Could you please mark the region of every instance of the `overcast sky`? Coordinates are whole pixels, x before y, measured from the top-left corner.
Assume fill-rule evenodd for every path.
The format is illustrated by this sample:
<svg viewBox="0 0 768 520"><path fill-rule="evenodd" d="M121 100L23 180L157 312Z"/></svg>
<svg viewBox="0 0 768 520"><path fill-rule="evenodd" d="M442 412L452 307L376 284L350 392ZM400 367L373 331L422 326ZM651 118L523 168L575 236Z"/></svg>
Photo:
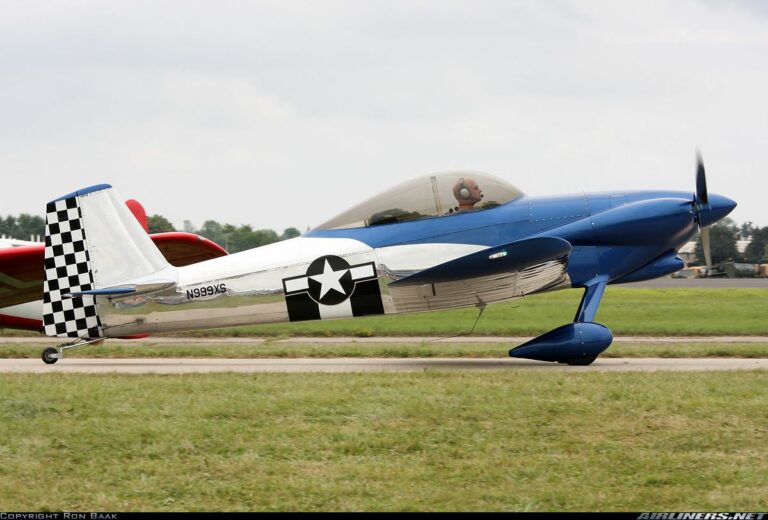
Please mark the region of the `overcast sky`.
<svg viewBox="0 0 768 520"><path fill-rule="evenodd" d="M707 169L709 190L737 200L734 220L768 224L768 1L489 1L332 1L64 1L0 1L0 162L4 184L0 214L43 213L45 201L92 184L111 183L123 197L140 199L149 214L160 213L180 227L185 219L199 227L205 219L279 230L289 226L306 229L395 184L425 173L456 169L480 170L505 178L531 196L579 192L648 188L694 190L695 150L701 148Z"/></svg>

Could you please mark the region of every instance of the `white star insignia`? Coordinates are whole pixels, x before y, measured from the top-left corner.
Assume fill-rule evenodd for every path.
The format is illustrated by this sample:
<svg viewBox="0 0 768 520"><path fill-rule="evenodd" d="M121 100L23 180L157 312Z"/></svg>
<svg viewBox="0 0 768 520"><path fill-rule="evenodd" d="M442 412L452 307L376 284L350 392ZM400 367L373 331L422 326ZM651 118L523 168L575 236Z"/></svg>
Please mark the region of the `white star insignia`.
<svg viewBox="0 0 768 520"><path fill-rule="evenodd" d="M321 285L320 300L331 290L334 290L342 294L346 294L339 280L350 270L348 269L343 269L339 271L333 271L326 258L324 265L323 274L310 276L310 278L320 283Z"/></svg>

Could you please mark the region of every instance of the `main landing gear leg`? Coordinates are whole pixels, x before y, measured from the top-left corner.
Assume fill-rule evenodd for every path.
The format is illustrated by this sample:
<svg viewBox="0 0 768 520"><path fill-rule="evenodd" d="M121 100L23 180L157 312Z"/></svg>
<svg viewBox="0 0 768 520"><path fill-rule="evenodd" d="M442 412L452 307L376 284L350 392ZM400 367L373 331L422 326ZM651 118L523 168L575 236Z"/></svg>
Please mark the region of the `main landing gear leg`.
<svg viewBox="0 0 768 520"><path fill-rule="evenodd" d="M580 304L573 322L593 322L594 318L596 314L605 289L607 285L607 280L594 279L595 281L588 282Z"/></svg>
<svg viewBox="0 0 768 520"><path fill-rule="evenodd" d="M86 345L98 343L103 341L103 338L89 339L78 338L78 339L71 342L62 344L55 347L49 347L43 350L41 358L44 363L49 364L55 364L60 359L64 358L64 351L69 349L78 348Z"/></svg>
<svg viewBox="0 0 768 520"><path fill-rule="evenodd" d="M532 340L509 351L509 356L546 361L558 362L573 365L589 365L596 359L598 355L610 346L613 338L611 331L606 327L598 323L593 322L601 299L608 282L607 277L600 276L585 284L585 291L573 323L556 328Z"/></svg>

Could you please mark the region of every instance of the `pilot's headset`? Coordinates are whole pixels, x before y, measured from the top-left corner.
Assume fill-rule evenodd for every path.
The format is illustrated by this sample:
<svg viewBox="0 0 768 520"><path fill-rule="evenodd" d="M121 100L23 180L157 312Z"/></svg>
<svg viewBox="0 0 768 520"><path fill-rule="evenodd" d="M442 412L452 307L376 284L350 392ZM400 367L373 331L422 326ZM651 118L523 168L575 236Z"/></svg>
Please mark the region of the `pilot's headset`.
<svg viewBox="0 0 768 520"><path fill-rule="evenodd" d="M459 196L462 200L466 200L470 198L471 194L469 189L466 185L464 179L465 178L460 178L459 184L459 188L458 192Z"/></svg>

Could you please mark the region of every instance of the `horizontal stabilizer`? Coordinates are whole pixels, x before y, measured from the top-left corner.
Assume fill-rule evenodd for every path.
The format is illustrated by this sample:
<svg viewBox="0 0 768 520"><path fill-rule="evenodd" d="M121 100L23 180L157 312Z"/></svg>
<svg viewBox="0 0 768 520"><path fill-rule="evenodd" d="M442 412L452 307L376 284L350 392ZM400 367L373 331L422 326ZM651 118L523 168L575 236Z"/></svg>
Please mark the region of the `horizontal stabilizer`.
<svg viewBox="0 0 768 520"><path fill-rule="evenodd" d="M501 246L493 247L452 260L424 270L391 283L390 286L398 286L446 282L520 271L528 267L569 256L571 249L571 244L565 240L553 237L540 237L515 242Z"/></svg>
<svg viewBox="0 0 768 520"><path fill-rule="evenodd" d="M76 297L77 296L109 296L113 297L128 296L133 296L167 289L177 284L173 281L158 282L144 283L139 285L133 284L83 291L66 293L64 296Z"/></svg>
<svg viewBox="0 0 768 520"><path fill-rule="evenodd" d="M123 295L135 293L135 289L127 287L115 287L117 288L102 289L88 290L84 291L63 293L62 296L67 297L96 296L108 296Z"/></svg>

